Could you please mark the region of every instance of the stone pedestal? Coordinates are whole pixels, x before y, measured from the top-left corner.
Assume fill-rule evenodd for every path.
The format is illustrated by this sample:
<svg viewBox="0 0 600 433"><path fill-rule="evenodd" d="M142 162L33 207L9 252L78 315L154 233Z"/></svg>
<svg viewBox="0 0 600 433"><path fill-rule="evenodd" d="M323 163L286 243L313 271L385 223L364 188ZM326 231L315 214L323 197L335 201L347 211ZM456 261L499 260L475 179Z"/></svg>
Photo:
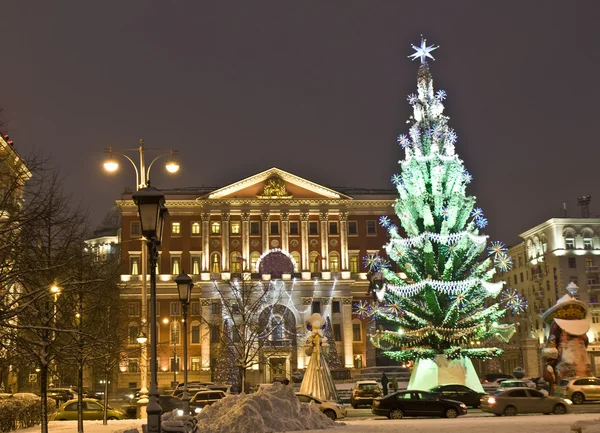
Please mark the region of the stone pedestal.
<svg viewBox="0 0 600 433"><path fill-rule="evenodd" d="M538 348L538 341L536 338L528 337L521 340L523 360L523 368L525 369L525 373L527 377L536 377L541 376L540 365L540 354Z"/></svg>

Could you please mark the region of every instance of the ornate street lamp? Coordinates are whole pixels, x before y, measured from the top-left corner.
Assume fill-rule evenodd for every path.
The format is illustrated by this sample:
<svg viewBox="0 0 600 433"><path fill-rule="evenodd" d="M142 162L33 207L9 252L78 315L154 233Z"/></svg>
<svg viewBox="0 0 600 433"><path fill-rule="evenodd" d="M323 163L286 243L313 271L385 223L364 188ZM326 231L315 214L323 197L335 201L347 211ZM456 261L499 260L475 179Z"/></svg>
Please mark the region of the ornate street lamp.
<svg viewBox="0 0 600 433"><path fill-rule="evenodd" d="M182 396L184 415L190 415L190 397L188 393L188 370L187 339L188 338L187 331L187 318L188 306L190 302L192 289L194 285L192 279L189 275L183 273L176 277L175 281L177 285L179 296L183 311L183 348L184 352L183 356L184 384L184 390Z"/></svg>
<svg viewBox="0 0 600 433"><path fill-rule="evenodd" d="M151 373L149 401L146 411L148 416L148 433L160 433L161 429L160 424L161 408L159 404L159 398L157 374L157 343L156 320L156 267L158 256L158 247L161 243L165 218L168 213L165 203L164 195L158 189L151 187L145 187L135 192L131 197L138 208L142 235L145 237L148 250L148 258L150 270L150 298L151 306L150 310L151 326L150 330L151 348Z"/></svg>

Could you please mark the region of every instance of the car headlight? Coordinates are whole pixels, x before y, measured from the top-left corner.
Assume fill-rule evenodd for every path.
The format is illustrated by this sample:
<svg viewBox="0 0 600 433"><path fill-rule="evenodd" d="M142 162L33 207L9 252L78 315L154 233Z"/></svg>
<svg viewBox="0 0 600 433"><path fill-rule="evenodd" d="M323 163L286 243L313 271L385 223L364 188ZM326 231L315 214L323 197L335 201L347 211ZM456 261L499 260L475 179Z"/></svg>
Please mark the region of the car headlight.
<svg viewBox="0 0 600 433"><path fill-rule="evenodd" d="M195 413L200 413L202 410L202 408L198 407L197 406L194 410Z"/></svg>
<svg viewBox="0 0 600 433"><path fill-rule="evenodd" d="M563 399L567 404L572 405L573 403L571 400L567 399Z"/></svg>
<svg viewBox="0 0 600 433"><path fill-rule="evenodd" d="M177 415L179 416L183 416L183 411L182 409L178 409L177 411Z"/></svg>
<svg viewBox="0 0 600 433"><path fill-rule="evenodd" d="M126 396L130 399L133 399L134 397L134 395L132 394L128 394L128 396Z"/></svg>
<svg viewBox="0 0 600 433"><path fill-rule="evenodd" d="M491 405L495 404L496 403L496 399L494 397L490 397L487 399L487 403Z"/></svg>
<svg viewBox="0 0 600 433"><path fill-rule="evenodd" d="M460 407L465 408L466 410L467 406L463 403L460 403Z"/></svg>

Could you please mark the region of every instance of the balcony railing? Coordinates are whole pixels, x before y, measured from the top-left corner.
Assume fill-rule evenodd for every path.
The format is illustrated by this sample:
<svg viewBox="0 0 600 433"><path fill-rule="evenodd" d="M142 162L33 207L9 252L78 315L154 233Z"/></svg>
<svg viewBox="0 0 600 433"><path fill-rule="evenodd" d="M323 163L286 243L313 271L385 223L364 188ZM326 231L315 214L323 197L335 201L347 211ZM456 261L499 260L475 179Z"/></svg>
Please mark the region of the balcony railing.
<svg viewBox="0 0 600 433"><path fill-rule="evenodd" d="M585 271L587 273L596 273L600 272L600 267L598 266L586 266Z"/></svg>
<svg viewBox="0 0 600 433"><path fill-rule="evenodd" d="M292 340L287 339L283 340L269 340L265 341L264 346L264 347L273 348L290 348L294 345L293 344Z"/></svg>

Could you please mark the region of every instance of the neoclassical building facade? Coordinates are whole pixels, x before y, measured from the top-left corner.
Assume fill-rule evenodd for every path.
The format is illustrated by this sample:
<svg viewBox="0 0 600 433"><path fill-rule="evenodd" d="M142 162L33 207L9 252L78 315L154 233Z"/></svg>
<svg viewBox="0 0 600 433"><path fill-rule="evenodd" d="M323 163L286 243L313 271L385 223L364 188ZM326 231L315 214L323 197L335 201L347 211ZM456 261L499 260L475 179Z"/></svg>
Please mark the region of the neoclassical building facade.
<svg viewBox="0 0 600 433"><path fill-rule="evenodd" d="M275 167L221 188L197 188L164 190L169 214L165 227L157 272L157 306L159 387L168 388L182 367L183 338L187 338L189 380L210 380L216 357L218 339L210 325L222 320L220 300L216 295L214 286L236 278L248 279L277 292L278 309L287 329L296 329L300 336L309 316L315 311L331 318L335 344L343 365L350 369L375 365L375 350L369 342L367 325L353 314L353 303L366 298L369 282L363 260L367 254L381 253L388 234L378 224L379 217L385 215L394 219L393 203L397 196L393 190L330 189ZM147 304L143 302L145 266L137 210L130 196L117 202L123 215L120 236L123 287L121 297L127 306L124 319L128 332L128 345L135 348L137 333L146 330ZM270 382L275 377L290 376L294 371L305 368L308 360L304 352L303 341L275 332L275 341L270 342L271 349L263 362L255 366L248 378L250 383ZM189 312L187 337L180 333L181 309L174 280L182 271L192 276L195 286ZM129 355L122 363L119 376L119 388L140 386L140 359L137 355Z"/></svg>

